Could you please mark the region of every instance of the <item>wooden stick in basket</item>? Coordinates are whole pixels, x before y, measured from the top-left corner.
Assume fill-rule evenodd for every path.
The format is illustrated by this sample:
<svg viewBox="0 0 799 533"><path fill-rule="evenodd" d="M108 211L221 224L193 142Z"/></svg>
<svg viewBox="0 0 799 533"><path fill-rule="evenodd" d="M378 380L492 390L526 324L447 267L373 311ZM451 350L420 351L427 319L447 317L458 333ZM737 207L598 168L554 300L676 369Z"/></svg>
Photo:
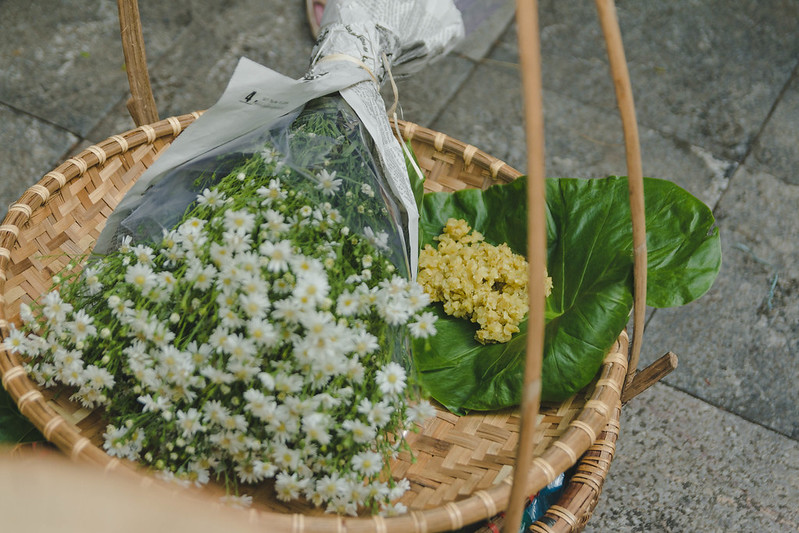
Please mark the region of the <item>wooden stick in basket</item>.
<svg viewBox="0 0 799 533"><path fill-rule="evenodd" d="M137 0L118 0L119 19L127 74L131 91L131 98L127 103L128 110L137 126L158 122L158 114L151 87L146 60L142 29Z"/></svg>
<svg viewBox="0 0 799 533"><path fill-rule="evenodd" d="M520 431L516 462L505 531L515 532L519 530L526 501L529 494L528 479L533 459L533 438L539 410L544 333L546 242L544 136L540 50L537 0L517 0L517 31L524 100L528 179L527 188L528 218L527 222L528 280L529 313L523 393L521 403Z"/></svg>

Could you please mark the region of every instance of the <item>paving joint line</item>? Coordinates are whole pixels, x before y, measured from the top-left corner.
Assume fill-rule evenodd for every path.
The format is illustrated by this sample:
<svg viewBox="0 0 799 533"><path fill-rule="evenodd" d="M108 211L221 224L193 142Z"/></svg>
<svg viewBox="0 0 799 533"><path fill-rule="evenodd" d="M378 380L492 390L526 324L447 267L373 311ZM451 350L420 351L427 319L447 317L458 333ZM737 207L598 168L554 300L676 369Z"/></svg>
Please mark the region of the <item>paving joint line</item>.
<svg viewBox="0 0 799 533"><path fill-rule="evenodd" d="M780 430L774 428L756 420L747 417L741 414L731 410L719 404L713 402L687 390L673 384L667 382L668 376L658 383L660 383L673 390L680 392L705 404L714 409L727 413L736 418L757 426L763 429L792 441L799 442L799 437L795 437Z"/></svg>
<svg viewBox="0 0 799 533"><path fill-rule="evenodd" d="M503 35L511 28L514 23L515 18L512 18L491 44L483 57L476 59L460 54L455 55L465 58L471 62L471 67L469 72L463 79L456 90L452 92L439 108L429 122L429 127L433 128L436 123L441 117L444 111L454 100L469 80L474 76L476 68L485 61L491 62L489 56L499 45Z"/></svg>
<svg viewBox="0 0 799 533"><path fill-rule="evenodd" d="M790 86L799 75L799 60L794 65L790 75L782 87L756 133L747 145L747 150L737 163L733 172L731 172L727 186L720 196L714 207L714 211L719 205L730 189L734 176L740 168L744 166L752 153L754 147L760 139L773 114Z"/></svg>
<svg viewBox="0 0 799 533"><path fill-rule="evenodd" d="M0 104L16 112L35 119L62 131L80 138L84 137L80 133L73 131L66 127L53 121L26 110L18 107L13 104L0 100Z"/></svg>

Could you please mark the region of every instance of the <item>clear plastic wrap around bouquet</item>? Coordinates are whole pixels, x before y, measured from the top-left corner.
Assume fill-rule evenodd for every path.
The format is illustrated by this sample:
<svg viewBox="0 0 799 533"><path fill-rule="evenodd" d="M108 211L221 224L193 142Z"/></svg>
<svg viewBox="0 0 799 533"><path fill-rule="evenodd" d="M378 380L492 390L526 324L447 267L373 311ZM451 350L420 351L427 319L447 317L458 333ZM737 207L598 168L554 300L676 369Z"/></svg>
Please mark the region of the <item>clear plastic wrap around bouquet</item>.
<svg viewBox="0 0 799 533"><path fill-rule="evenodd" d="M403 434L432 411L428 402L407 400L412 374L408 352L408 333L420 338L435 333L434 314L424 311L429 298L411 278L416 266L416 211L398 144L388 145L389 126L372 76L382 74L387 56L401 58L406 49L415 61L435 55L435 46L422 55L412 18L440 14L438 53L460 30L460 21L450 3L358 1L334 3L315 55L316 65L304 80L290 81L260 67L262 78L247 76L256 67L244 61L220 102L187 130L141 179L119 207L97 244L99 251L82 270L72 265L54 278L55 288L34 305L22 307L23 327L9 336L11 349L29 358L28 371L42 385L63 384L73 389L73 399L90 408L103 407L108 422L103 445L109 454L149 464L170 478L203 485L213 478L223 483L231 500L248 503L247 486L271 479L280 500L306 499L333 512L355 514L362 508L390 514L403 510L394 503L409 486L388 476L388 461L405 446ZM328 20L364 5L380 15L359 31ZM361 53L356 62L339 58L354 43ZM409 40L393 28L414 27Z"/></svg>

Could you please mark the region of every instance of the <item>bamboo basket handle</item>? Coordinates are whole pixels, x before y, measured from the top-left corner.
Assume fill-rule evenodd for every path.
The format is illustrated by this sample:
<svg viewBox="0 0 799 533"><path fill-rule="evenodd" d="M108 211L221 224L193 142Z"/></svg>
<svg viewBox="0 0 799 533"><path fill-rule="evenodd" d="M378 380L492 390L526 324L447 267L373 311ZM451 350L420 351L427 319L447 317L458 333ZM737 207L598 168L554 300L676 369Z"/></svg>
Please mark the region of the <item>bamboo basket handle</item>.
<svg viewBox="0 0 799 533"><path fill-rule="evenodd" d="M631 210L634 258L634 301L632 346L625 385L629 385L634 378L640 357L643 335L646 306L647 272L647 257L644 196L640 145L632 91L614 0L595 0L599 18L607 48L608 58L624 134L630 205Z"/></svg>
<svg viewBox="0 0 799 533"><path fill-rule="evenodd" d="M117 0L119 15L120 30L127 74L132 97L127 102L127 108L137 126L154 123L159 120L149 77L139 10L137 0Z"/></svg>
<svg viewBox="0 0 799 533"><path fill-rule="evenodd" d="M505 531L514 532L519 531L526 500L529 495L528 480L533 460L534 437L540 404L544 332L546 245L544 131L543 113L540 46L537 0L516 0L517 33L523 91L528 176L527 191L527 206L528 294L529 306L524 378L520 411L519 440L509 501Z"/></svg>
<svg viewBox="0 0 799 533"><path fill-rule="evenodd" d="M520 418L520 434L505 530L511 532L519 531L526 499L529 493L527 478L533 459L533 438L539 407L543 350L545 297L543 280L546 261L545 190L545 160L540 45L537 0L517 0L516 17L523 93L528 173L527 201L528 205L528 265L529 325L526 349L524 381ZM634 258L634 326L632 347L626 382L628 386L632 382L640 355L645 314L647 259L641 154L633 97L614 0L596 0L598 15L606 44L624 136L632 223Z"/></svg>

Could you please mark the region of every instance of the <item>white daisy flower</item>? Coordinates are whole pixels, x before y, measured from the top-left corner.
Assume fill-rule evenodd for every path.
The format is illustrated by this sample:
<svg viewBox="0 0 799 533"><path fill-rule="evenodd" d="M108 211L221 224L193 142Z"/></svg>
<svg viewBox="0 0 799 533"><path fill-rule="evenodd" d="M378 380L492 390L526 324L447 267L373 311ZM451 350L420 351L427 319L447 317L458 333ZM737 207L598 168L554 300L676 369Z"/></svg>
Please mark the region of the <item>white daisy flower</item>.
<svg viewBox="0 0 799 533"><path fill-rule="evenodd" d="M124 278L126 283L130 284L142 293L148 292L156 286L158 280L157 277L150 266L141 263L137 263L128 267Z"/></svg>
<svg viewBox="0 0 799 533"><path fill-rule="evenodd" d="M390 251L388 244L388 240L389 236L387 232L381 231L375 233L373 229L367 226L363 231L364 235L368 242L377 248L386 251Z"/></svg>
<svg viewBox="0 0 799 533"><path fill-rule="evenodd" d="M253 470L263 479L268 479L274 477L277 471L277 467L268 461L256 459L253 463Z"/></svg>
<svg viewBox="0 0 799 533"><path fill-rule="evenodd" d="M298 278L297 283L292 292L293 297L305 307L310 306L314 306L321 303L327 298L330 288L329 282L325 273L309 273Z"/></svg>
<svg viewBox="0 0 799 533"><path fill-rule="evenodd" d="M29 345L28 340L24 332L16 328L15 324L11 323L10 326L10 331L5 340L5 348L12 353L27 354L29 353Z"/></svg>
<svg viewBox="0 0 799 533"><path fill-rule="evenodd" d="M269 321L259 317L256 317L249 320L246 325L247 333L250 338L256 345L268 348L274 347L280 339L279 331L276 326Z"/></svg>
<svg viewBox="0 0 799 533"><path fill-rule="evenodd" d="M430 302L430 295L426 292L422 286L417 283L409 283L406 293L406 300L411 313L415 313L427 306Z"/></svg>
<svg viewBox="0 0 799 533"><path fill-rule="evenodd" d="M363 476L368 477L374 476L380 472L383 466L381 456L377 453L369 450L358 453L354 456L351 462L351 465L354 471L361 473Z"/></svg>
<svg viewBox="0 0 799 533"><path fill-rule="evenodd" d="M211 346L207 344L199 344L193 340L186 346L185 351L189 354L194 365L198 367L206 363L207 362L212 350Z"/></svg>
<svg viewBox="0 0 799 533"><path fill-rule="evenodd" d="M280 372L274 376L275 380L275 390L279 393L284 393L289 394L299 392L303 386L303 380L302 376L295 374L288 374L284 372Z"/></svg>
<svg viewBox="0 0 799 533"><path fill-rule="evenodd" d="M211 423L222 427L225 425L225 421L229 418L230 414L228 408L226 407L220 402L216 400L212 400L205 403L203 407L203 420L207 423Z"/></svg>
<svg viewBox="0 0 799 533"><path fill-rule="evenodd" d="M366 443L372 441L376 436L376 430L374 427L356 419L357 420L345 420L342 424L342 428L350 433L356 443Z"/></svg>
<svg viewBox="0 0 799 533"><path fill-rule="evenodd" d="M194 482L195 486L199 487L206 484L210 481L210 473L207 467L205 467L203 461L197 460L189 463L188 468L188 475L190 480Z"/></svg>
<svg viewBox="0 0 799 533"><path fill-rule="evenodd" d="M337 473L332 473L317 480L315 488L318 493L327 501L345 495L347 492L350 484L344 479L340 477Z"/></svg>
<svg viewBox="0 0 799 533"><path fill-rule="evenodd" d="M217 315L219 318L221 326L234 330L244 324L244 320L238 314L236 310L231 307L221 306L218 311Z"/></svg>
<svg viewBox="0 0 799 533"><path fill-rule="evenodd" d="M224 204L226 198L223 192L215 188L213 190L206 188L198 195L196 200L199 205L203 205L212 208L217 208Z"/></svg>
<svg viewBox="0 0 799 533"><path fill-rule="evenodd" d="M410 311L405 303L396 299L392 299L378 306L378 313L387 323L393 326L401 325L407 322L411 315Z"/></svg>
<svg viewBox="0 0 799 533"><path fill-rule="evenodd" d="M156 400L149 394L138 396L137 401L142 404L142 412L152 412L157 413L170 408L171 404L167 398L163 396L158 396Z"/></svg>
<svg viewBox="0 0 799 533"><path fill-rule="evenodd" d="M88 289L90 295L95 295L102 291L103 285L100 280L99 274L101 269L93 265L89 265L83 270L82 275Z"/></svg>
<svg viewBox="0 0 799 533"><path fill-rule="evenodd" d="M206 221L196 217L192 217L181 224L177 229L177 233L181 239L185 239L190 236L198 236L204 229Z"/></svg>
<svg viewBox="0 0 799 533"><path fill-rule="evenodd" d="M224 213L224 227L229 231L239 233L247 233L251 232L255 224L255 214L245 209L241 209L239 210L229 210Z"/></svg>
<svg viewBox="0 0 799 533"><path fill-rule="evenodd" d="M280 405L276 410L274 419L268 425L269 430L273 431L274 439L278 442L284 443L297 437L297 433L299 429L299 418L290 415L284 405Z"/></svg>
<svg viewBox="0 0 799 533"><path fill-rule="evenodd" d="M249 250L252 245L252 234L233 231L226 231L222 233L222 242L225 242L232 255L237 255Z"/></svg>
<svg viewBox="0 0 799 533"><path fill-rule="evenodd" d="M130 455L130 447L125 439L127 432L127 428L117 428L112 425L108 425L104 434L103 435L104 440L103 447L109 455L117 457L126 458Z"/></svg>
<svg viewBox="0 0 799 533"><path fill-rule="evenodd" d="M221 369L210 366L206 366L201 368L200 372L202 376L206 377L211 383L219 385L232 383L234 380L234 376Z"/></svg>
<svg viewBox="0 0 799 533"><path fill-rule="evenodd" d="M212 242L209 249L209 253L212 260L217 267L229 264L233 255L231 248L227 244L227 242L223 243Z"/></svg>
<svg viewBox="0 0 799 533"><path fill-rule="evenodd" d="M131 250L132 236L127 235L122 238L118 249L121 253L126 254L130 252Z"/></svg>
<svg viewBox="0 0 799 533"><path fill-rule="evenodd" d="M284 444L277 444L274 449L272 460L281 468L289 470L295 470L299 465L301 458L300 450L292 448L290 448Z"/></svg>
<svg viewBox="0 0 799 533"><path fill-rule="evenodd" d="M119 318L127 315L129 311L134 305L133 301L128 299L123 301L119 296L113 295L108 298L107 302L108 306L117 318Z"/></svg>
<svg viewBox="0 0 799 533"><path fill-rule="evenodd" d="M279 212L269 208L264 214L264 221L261 226L261 230L264 231L273 238L283 233L289 229L289 225L286 221L284 215Z"/></svg>
<svg viewBox="0 0 799 533"><path fill-rule="evenodd" d="M266 241L260 245L259 250L261 254L269 259L267 266L267 270L275 273L282 272L288 269L289 262L292 258L291 241L284 240L277 243Z"/></svg>
<svg viewBox="0 0 799 533"><path fill-rule="evenodd" d="M353 358L348 360L345 371L345 373L348 379L355 384L362 384L365 377L365 368L357 358Z"/></svg>
<svg viewBox="0 0 799 533"><path fill-rule="evenodd" d="M423 424L427 420L436 416L436 410L427 400L423 400L409 407L407 413L409 423Z"/></svg>
<svg viewBox="0 0 799 533"><path fill-rule="evenodd" d="M29 305L23 302L20 305L19 313L20 311L20 318L23 323L27 324L35 322L36 317Z"/></svg>
<svg viewBox="0 0 799 533"><path fill-rule="evenodd" d="M308 439L318 442L321 445L328 445L331 441L331 436L329 432L329 427L332 422L329 415L322 413L316 412L303 417L302 422L302 428Z"/></svg>
<svg viewBox="0 0 799 533"><path fill-rule="evenodd" d="M406 505L400 502L384 504L381 507L381 516L391 517L401 515L407 513L408 510Z"/></svg>
<svg viewBox="0 0 799 533"><path fill-rule="evenodd" d="M317 259L301 255L295 255L290 262L291 269L297 276L299 278L306 275L315 276L321 276L325 275L325 270L323 264Z"/></svg>
<svg viewBox="0 0 799 533"><path fill-rule="evenodd" d="M78 387L83 385L85 381L83 364L81 360L76 360L68 364L57 366L58 378L59 380L68 385Z"/></svg>
<svg viewBox="0 0 799 533"><path fill-rule="evenodd" d="M376 381L382 393L391 396L396 396L402 393L405 388L406 372L401 366L394 362L390 362L381 369L376 372Z"/></svg>
<svg viewBox="0 0 799 533"><path fill-rule="evenodd" d="M327 505L326 512L342 515L357 516L357 505L354 503L349 501L344 498L335 498Z"/></svg>
<svg viewBox="0 0 799 533"><path fill-rule="evenodd" d="M336 170L331 173L324 169L323 168L317 176L318 182L317 188L321 190L325 195L330 196L334 195L339 189L342 183L342 180L336 178Z"/></svg>
<svg viewBox="0 0 799 533"><path fill-rule="evenodd" d="M289 501L298 498L300 494L305 488L308 482L306 479L300 479L296 473L290 475L284 472L276 474L275 489L277 493L277 498L282 501Z"/></svg>
<svg viewBox="0 0 799 533"><path fill-rule="evenodd" d="M53 324L64 323L68 314L72 312L73 308L71 304L64 302L59 293L55 291L51 291L42 300L43 307L42 312L47 319Z"/></svg>
<svg viewBox="0 0 799 533"><path fill-rule="evenodd" d="M246 402L245 405L245 409L261 420L267 420L271 419L277 407L276 403L272 397L268 397L260 391L255 389L249 389L242 395Z"/></svg>
<svg viewBox="0 0 799 533"><path fill-rule="evenodd" d="M178 285L178 281L175 277L173 273L169 271L162 271L157 274L159 286L164 289L164 292L168 294L172 292Z"/></svg>
<svg viewBox="0 0 799 533"><path fill-rule="evenodd" d="M270 308L271 303L266 293L252 292L248 293L243 293L239 295L239 304L242 311L250 318L263 318Z"/></svg>
<svg viewBox="0 0 799 533"><path fill-rule="evenodd" d="M267 206L282 201L287 197L287 193L281 188L281 184L279 179L271 179L267 187L260 187L256 192L258 195L264 198L262 204Z"/></svg>
<svg viewBox="0 0 799 533"><path fill-rule="evenodd" d="M246 360L239 360L231 358L227 364L227 369L233 376L235 380L244 383L249 383L260 371L259 367L253 362Z"/></svg>
<svg viewBox="0 0 799 533"><path fill-rule="evenodd" d="M416 321L409 324L409 328L412 335L416 338L426 338L435 335L437 332L435 325L437 318L435 314L431 312L425 312L418 316Z"/></svg>
<svg viewBox="0 0 799 533"><path fill-rule="evenodd" d="M263 286L267 283L260 277L260 256L250 250L246 250L237 254L235 259L238 269L249 275L249 277L240 279L241 282L248 281L253 283L257 283L261 286ZM250 291L253 289L246 289Z"/></svg>
<svg viewBox="0 0 799 533"><path fill-rule="evenodd" d="M184 438L191 439L195 433L202 431L204 429L201 423L201 414L197 409L192 407L188 411L178 410L176 414L176 423Z"/></svg>
<svg viewBox="0 0 799 533"><path fill-rule="evenodd" d="M378 340L375 336L364 330L360 330L355 335L353 339L354 343L353 351L362 357L372 353L379 348Z"/></svg>
<svg viewBox="0 0 799 533"><path fill-rule="evenodd" d="M360 306L360 302L359 298L349 291L344 291L339 296L336 303L336 310L339 315L344 316L352 316L358 313Z"/></svg>
<svg viewBox="0 0 799 533"><path fill-rule="evenodd" d="M92 365L88 365L85 369L83 374L84 380L84 384L99 391L103 389L109 389L113 388L115 381L114 377L108 370Z"/></svg>
<svg viewBox="0 0 799 533"><path fill-rule="evenodd" d="M274 302L272 316L277 319L289 324L295 324L299 321L300 315L299 310L295 302L290 299L285 299Z"/></svg>
<svg viewBox="0 0 799 533"><path fill-rule="evenodd" d="M391 415L394 411L394 407L393 407L385 401L382 401L372 405L370 410L368 411L367 418L369 422L380 428L386 425L390 420Z"/></svg>
<svg viewBox="0 0 799 533"><path fill-rule="evenodd" d="M142 264L148 265L152 264L155 256L152 248L143 244L139 244L132 248L132 252L138 262Z"/></svg>

